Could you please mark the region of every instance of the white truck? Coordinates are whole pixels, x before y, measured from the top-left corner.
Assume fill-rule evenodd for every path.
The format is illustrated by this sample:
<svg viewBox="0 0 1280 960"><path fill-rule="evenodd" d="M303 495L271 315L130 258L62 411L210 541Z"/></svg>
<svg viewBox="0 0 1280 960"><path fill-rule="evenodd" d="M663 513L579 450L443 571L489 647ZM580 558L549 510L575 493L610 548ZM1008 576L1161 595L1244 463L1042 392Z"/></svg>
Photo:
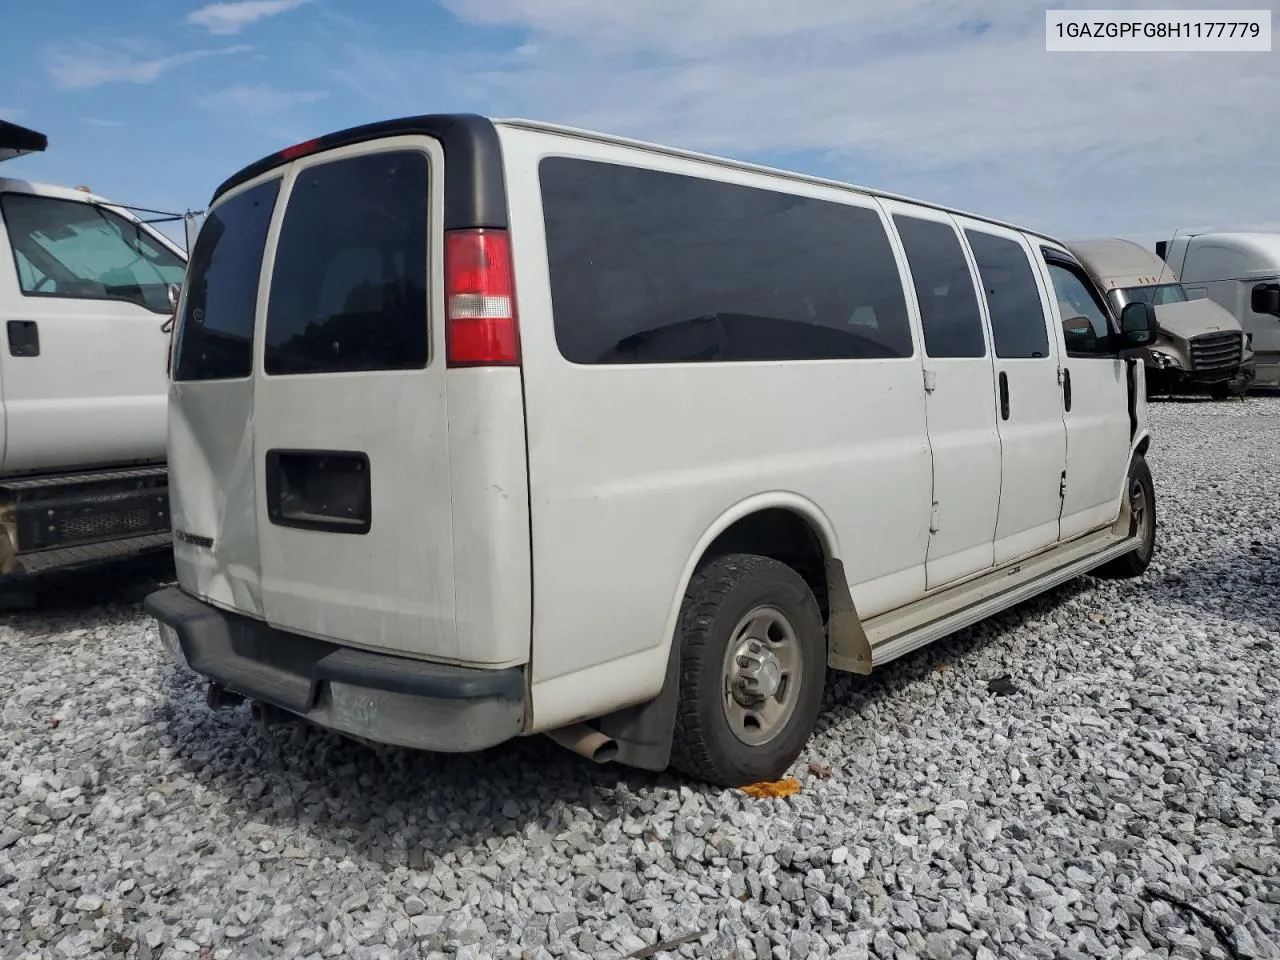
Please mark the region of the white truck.
<svg viewBox="0 0 1280 960"><path fill-rule="evenodd" d="M0 177L0 436L0 577L44 573L164 548L171 542L166 463L167 356L176 296L187 266L183 250L128 210L82 188L59 187ZM46 149L48 139L37 131L0 121L0 162Z"/></svg>
<svg viewBox="0 0 1280 960"><path fill-rule="evenodd" d="M1177 235L1170 241L1156 243L1157 254L1176 271L1191 297L1207 297L1231 313L1251 338L1256 359L1256 385L1269 388L1280 387L1280 233L1206 233Z"/></svg>

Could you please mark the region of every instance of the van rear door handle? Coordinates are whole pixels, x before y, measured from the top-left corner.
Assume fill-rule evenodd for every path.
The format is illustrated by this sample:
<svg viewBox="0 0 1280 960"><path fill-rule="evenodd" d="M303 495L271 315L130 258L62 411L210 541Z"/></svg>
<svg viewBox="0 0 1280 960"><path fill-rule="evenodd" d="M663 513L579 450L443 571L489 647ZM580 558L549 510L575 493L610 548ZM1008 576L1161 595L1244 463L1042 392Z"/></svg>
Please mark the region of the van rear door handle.
<svg viewBox="0 0 1280 960"><path fill-rule="evenodd" d="M1072 407L1072 398L1070 370L1063 368L1063 381L1064 407L1066 412L1070 412Z"/></svg>
<svg viewBox="0 0 1280 960"><path fill-rule="evenodd" d="M35 357L40 355L40 348L38 327L36 321L8 320L6 326L10 354L15 357Z"/></svg>
<svg viewBox="0 0 1280 960"><path fill-rule="evenodd" d="M1007 373L1002 370L999 374L999 388L1000 410L1002 420L1008 420L1010 414L1009 391Z"/></svg>

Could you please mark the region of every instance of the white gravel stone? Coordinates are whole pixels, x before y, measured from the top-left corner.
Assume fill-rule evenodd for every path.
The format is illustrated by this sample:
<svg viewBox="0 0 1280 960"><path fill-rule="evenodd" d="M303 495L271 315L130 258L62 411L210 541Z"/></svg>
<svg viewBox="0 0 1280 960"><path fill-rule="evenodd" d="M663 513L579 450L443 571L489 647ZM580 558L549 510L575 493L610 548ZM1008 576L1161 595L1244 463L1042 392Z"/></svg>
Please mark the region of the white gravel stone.
<svg viewBox="0 0 1280 960"><path fill-rule="evenodd" d="M0 957L243 958L385 957L622 958L647 945L700 934L661 958L1152 957L1228 957L1213 932L1193 915L1156 897L1166 893L1222 918L1247 958L1280 957L1280 445L1280 397L1152 404L1160 541L1153 568L1137 582L1083 579L882 669L872 678L836 678L815 736L794 770L804 790L792 799L761 801L660 776L595 767L541 740L520 741L477 756L436 756L356 744L303 725L262 730L244 709L210 714L196 680L172 667L140 605L147 569L63 581L39 610L0 613ZM993 697L986 681L1008 674L1017 692Z"/></svg>

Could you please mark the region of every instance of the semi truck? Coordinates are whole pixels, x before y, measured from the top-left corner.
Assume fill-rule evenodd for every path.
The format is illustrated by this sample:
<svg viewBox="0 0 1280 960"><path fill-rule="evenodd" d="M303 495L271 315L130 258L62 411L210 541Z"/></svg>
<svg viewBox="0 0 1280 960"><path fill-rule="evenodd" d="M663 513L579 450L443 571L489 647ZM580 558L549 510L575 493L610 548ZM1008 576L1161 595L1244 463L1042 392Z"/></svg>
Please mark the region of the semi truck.
<svg viewBox="0 0 1280 960"><path fill-rule="evenodd" d="M1154 307L1158 325L1156 341L1142 351L1148 389L1153 394L1208 392L1219 398L1243 395L1255 378L1255 363L1249 335L1233 315L1208 298L1192 296L1180 279L1179 272L1150 250L1121 237L1075 240L1067 244L1096 282L1117 316L1128 303L1143 301Z"/></svg>
<svg viewBox="0 0 1280 960"><path fill-rule="evenodd" d="M1206 298L1231 315L1251 341L1256 355L1257 386L1271 388L1280 387L1280 234L1261 232L1177 234L1171 240L1156 243L1157 252L1170 269L1181 276L1189 295Z"/></svg>

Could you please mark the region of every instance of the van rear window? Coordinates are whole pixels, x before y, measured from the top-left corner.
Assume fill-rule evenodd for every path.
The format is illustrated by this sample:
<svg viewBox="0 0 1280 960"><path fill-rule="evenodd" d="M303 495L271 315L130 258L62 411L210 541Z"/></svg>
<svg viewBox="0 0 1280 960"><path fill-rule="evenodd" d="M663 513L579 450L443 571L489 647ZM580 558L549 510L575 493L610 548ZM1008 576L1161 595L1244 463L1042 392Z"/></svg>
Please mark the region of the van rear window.
<svg viewBox="0 0 1280 960"><path fill-rule="evenodd" d="M251 372L256 302L267 231L280 186L279 178L264 182L218 205L208 217L199 234L190 259L184 312L175 343L174 379L182 381L248 378Z"/></svg>
<svg viewBox="0 0 1280 960"><path fill-rule="evenodd" d="M871 209L685 175L557 156L542 160L540 171L556 337L563 357L580 364L677 363L909 357L913 352L902 281L881 218Z"/></svg>
<svg viewBox="0 0 1280 960"><path fill-rule="evenodd" d="M388 151L334 161L303 170L296 179L286 209L276 254L266 322L265 371L275 375L425 368L428 358L427 243L428 239L428 159L421 151Z"/></svg>

